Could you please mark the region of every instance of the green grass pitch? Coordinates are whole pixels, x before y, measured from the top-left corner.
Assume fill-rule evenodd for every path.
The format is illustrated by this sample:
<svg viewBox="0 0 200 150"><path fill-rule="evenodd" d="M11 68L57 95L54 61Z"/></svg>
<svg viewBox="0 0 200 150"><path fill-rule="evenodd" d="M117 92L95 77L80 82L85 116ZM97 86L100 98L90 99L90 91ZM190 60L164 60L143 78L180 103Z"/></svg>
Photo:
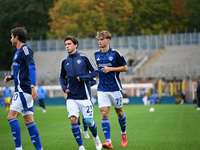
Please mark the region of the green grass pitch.
<svg viewBox="0 0 200 150"><path fill-rule="evenodd" d="M127 118L127 129L128 145L125 149L121 147L121 142L120 129L117 117L112 106L110 109L110 117L109 117L111 128L111 137L114 149L117 150L200 150L200 111L196 111L195 105L189 104L191 105L155 105L149 106L137 105L124 105L123 108ZM37 106L34 107L35 115L35 121L39 131L42 144L44 150L78 150L78 146L72 134L71 129L70 121L67 117L67 111L65 106L47 106L47 113L43 113L41 109ZM14 150L15 148L9 124L6 118L7 116L7 112L5 112L5 108L0 107L0 150ZM22 145L24 150L33 150L35 149L29 137L28 131L24 123L21 114L18 118L21 127ZM102 142L106 142L101 127L101 115L98 106L94 105L94 120L96 121L98 129L98 134ZM90 139L85 139L82 135L84 145L87 150L95 150L95 146L90 131ZM155 107L155 112L151 113L149 111L150 107Z"/></svg>

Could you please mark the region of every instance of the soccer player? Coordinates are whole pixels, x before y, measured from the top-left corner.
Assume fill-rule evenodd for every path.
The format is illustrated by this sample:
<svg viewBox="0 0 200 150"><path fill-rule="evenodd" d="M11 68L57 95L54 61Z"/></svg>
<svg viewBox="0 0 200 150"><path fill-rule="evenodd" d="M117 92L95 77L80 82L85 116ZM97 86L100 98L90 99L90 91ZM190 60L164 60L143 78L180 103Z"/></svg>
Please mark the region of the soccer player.
<svg viewBox="0 0 200 150"><path fill-rule="evenodd" d="M119 77L119 73L127 71L127 67L126 62L120 52L116 50L109 47L109 44L111 39L111 35L112 34L107 31L100 31L102 32L97 32L96 38L98 39L98 43L101 49L96 51L94 55L98 67L99 75L99 82L97 92L98 100L98 104L102 115L102 119L101 123L104 135L106 139L106 142L101 145L105 148L109 149L113 149L113 144L112 146L110 131L109 114L109 110L110 106L114 106L117 116L118 114L118 119L121 129L121 143L122 147L126 147L128 142L127 140L126 131L126 117L123 111L122 106L123 106L122 99L123 98L122 93L122 88L121 83Z"/></svg>
<svg viewBox="0 0 200 150"><path fill-rule="evenodd" d="M74 136L79 146L79 150L85 150L82 139L80 129L78 125L79 112L81 112L87 125L88 125L93 137L96 147L97 150L101 150L102 146L101 142L97 134L97 126L95 122L93 120L93 105L91 99L90 84L89 82L95 77L99 74L96 67L93 61L83 53L79 53L77 50L79 43L76 37L71 36L67 36L64 40L66 50L67 50L68 54L67 58L62 61L61 66L60 78L60 82L62 89L67 95L67 103L68 117L70 118L71 124L71 129Z"/></svg>
<svg viewBox="0 0 200 150"><path fill-rule="evenodd" d="M4 89L3 92L3 97L5 101L6 107L6 111L8 112L10 107L11 97L12 97L12 93L11 89L8 84L6 84Z"/></svg>
<svg viewBox="0 0 200 150"><path fill-rule="evenodd" d="M39 84L37 84L38 88L37 87L38 98L39 96L38 100L39 102L39 106L43 108L43 113L46 113L45 104L44 102L45 98L46 90Z"/></svg>
<svg viewBox="0 0 200 150"><path fill-rule="evenodd" d="M23 27L17 27L11 30L11 41L13 47L14 45L17 49L13 59L13 75L6 76L4 80L5 83L11 80L14 80L15 88L15 92L13 95L9 113L7 117L8 120L10 125L13 137L15 144L15 150L22 150L21 135L21 131L19 123L17 118L20 113L21 113L24 119L26 125L28 129L31 140L37 150L43 150L40 139L38 130L34 121L33 112L33 100L36 101L38 100L38 96L36 88L36 72L35 63L33 57L33 53L31 49L26 45L27 33L26 29Z"/></svg>

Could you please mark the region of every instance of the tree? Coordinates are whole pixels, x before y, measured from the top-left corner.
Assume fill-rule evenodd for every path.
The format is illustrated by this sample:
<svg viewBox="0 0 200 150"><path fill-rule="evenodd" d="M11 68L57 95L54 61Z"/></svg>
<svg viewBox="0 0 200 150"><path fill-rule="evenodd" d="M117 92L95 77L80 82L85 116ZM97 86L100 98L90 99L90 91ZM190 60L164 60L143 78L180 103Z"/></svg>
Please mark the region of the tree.
<svg viewBox="0 0 200 150"><path fill-rule="evenodd" d="M186 2L186 6L190 11L191 12L189 16L189 21L188 25L189 23L189 28L193 30L194 29L196 29L199 33L200 29L200 10L199 12L200 8L200 0L187 0Z"/></svg>
<svg viewBox="0 0 200 150"><path fill-rule="evenodd" d="M48 10L52 5L53 7L53 0L42 0L44 1L36 0L16 0L18 1L9 0L3 1L5 0L0 0L0 45L1 49L0 58L0 70L9 70L12 62L13 54L14 56L15 49L11 47L10 38L11 37L10 32L11 29L18 26L25 26L28 32L28 38L29 40L31 36L34 39L39 39L42 35L45 39L46 37L46 33L49 29L48 24L49 21Z"/></svg>
<svg viewBox="0 0 200 150"><path fill-rule="evenodd" d="M172 32L176 32L177 30L182 32L183 31L186 29L187 29L189 21L190 10L186 8L186 4L184 0L172 0L171 5L170 13L171 15L169 17L170 26L169 28Z"/></svg>
<svg viewBox="0 0 200 150"><path fill-rule="evenodd" d="M54 7L50 9L49 14L51 18L51 22L49 23L50 27L50 31L48 35L54 38L63 37L70 34L81 37L90 36L94 36L98 30L109 30L119 35L123 32L128 33L131 25L130 21L132 17L132 7L131 3L127 0L120 1L110 0L109 1L103 0L90 1L90 0L59 0L54 3Z"/></svg>
<svg viewBox="0 0 200 150"><path fill-rule="evenodd" d="M149 34L151 33L158 34L161 32L165 33L166 32L168 31L169 22L168 21L168 17L170 13L169 11L170 5L169 0L130 0L133 6L133 12L134 16L132 19L133 32L136 34Z"/></svg>

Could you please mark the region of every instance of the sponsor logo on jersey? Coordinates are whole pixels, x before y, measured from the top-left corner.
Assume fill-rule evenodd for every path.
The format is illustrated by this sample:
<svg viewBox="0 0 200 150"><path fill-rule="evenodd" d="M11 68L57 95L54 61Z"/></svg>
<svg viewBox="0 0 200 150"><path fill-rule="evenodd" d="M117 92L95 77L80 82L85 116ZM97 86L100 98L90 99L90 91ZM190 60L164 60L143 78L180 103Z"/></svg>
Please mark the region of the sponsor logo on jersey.
<svg viewBox="0 0 200 150"><path fill-rule="evenodd" d="M105 64L101 64L97 65L100 67L105 66L112 66L112 63L103 63Z"/></svg>

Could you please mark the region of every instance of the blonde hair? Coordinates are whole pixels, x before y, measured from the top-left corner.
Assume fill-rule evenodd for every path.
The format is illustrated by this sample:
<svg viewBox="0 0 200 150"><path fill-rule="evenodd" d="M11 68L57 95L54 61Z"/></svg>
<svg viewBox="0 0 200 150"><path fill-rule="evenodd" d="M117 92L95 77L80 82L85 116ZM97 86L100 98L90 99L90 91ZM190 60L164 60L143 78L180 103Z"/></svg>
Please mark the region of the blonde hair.
<svg viewBox="0 0 200 150"><path fill-rule="evenodd" d="M101 37L108 39L111 39L112 36L110 32L105 30L104 30L100 32L98 30L96 37L97 39Z"/></svg>

